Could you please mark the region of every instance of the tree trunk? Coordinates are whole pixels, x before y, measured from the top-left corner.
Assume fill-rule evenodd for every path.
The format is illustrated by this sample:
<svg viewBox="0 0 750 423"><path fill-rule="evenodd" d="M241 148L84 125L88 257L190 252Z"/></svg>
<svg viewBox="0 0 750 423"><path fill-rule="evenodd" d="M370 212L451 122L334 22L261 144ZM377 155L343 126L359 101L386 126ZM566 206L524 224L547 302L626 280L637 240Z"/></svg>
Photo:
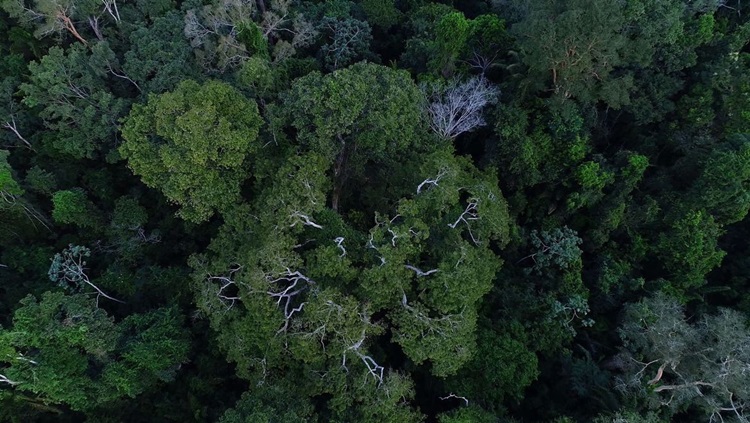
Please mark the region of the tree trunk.
<svg viewBox="0 0 750 423"><path fill-rule="evenodd" d="M339 203L341 194L346 177L346 173L345 169L348 158L352 151L352 147L351 143L346 143L339 134L338 139L342 143L342 148L337 158L334 169L334 186L331 201L331 207L334 211L338 212Z"/></svg>

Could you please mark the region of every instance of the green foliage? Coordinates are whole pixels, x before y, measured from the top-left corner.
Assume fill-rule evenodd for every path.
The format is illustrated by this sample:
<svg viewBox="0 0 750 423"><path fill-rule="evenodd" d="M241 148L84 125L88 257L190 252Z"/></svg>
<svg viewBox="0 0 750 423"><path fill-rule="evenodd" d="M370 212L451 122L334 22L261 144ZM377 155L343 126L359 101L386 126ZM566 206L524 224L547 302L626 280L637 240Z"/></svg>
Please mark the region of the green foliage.
<svg viewBox="0 0 750 423"><path fill-rule="evenodd" d="M671 412L681 411L688 406L705 417L721 415L734 415L742 411L742 401L749 393L739 370L750 360L746 345L749 335L745 316L735 310L721 309L714 315L707 315L695 322L689 322L678 302L664 295L660 294L627 307L624 325L619 330L625 346L626 371L620 384L627 394L644 398L652 408L666 408Z"/></svg>
<svg viewBox="0 0 750 423"><path fill-rule="evenodd" d="M748 417L748 331L749 289L750 125L750 4L713 0L511 0L315 0L0 0L0 420L14 422L269 422L574 422L745 421Z"/></svg>
<svg viewBox="0 0 750 423"><path fill-rule="evenodd" d="M449 380L448 385L449 389L471 399L472 403L480 404L484 409L500 413L499 405L503 403L506 398L521 399L525 390L539 375L538 358L528 347L528 335L520 324L516 322L511 322L506 329L482 328L478 329L478 339L477 352L463 370Z"/></svg>
<svg viewBox="0 0 750 423"><path fill-rule="evenodd" d="M21 307L15 312L11 329L0 332L6 352L0 360L5 365L3 370L8 378L17 382L15 389L40 395L44 402L65 404L75 410L92 409L124 396L132 397L154 386L157 380L169 381L173 379L174 371L187 357L187 347L185 334L180 321L172 311L164 310L145 315L135 315L118 324L101 309L94 306L92 299L82 294L70 296L50 292L43 294L41 302L30 296L21 301ZM136 329L140 333L131 339L127 333Z"/></svg>
<svg viewBox="0 0 750 423"><path fill-rule="evenodd" d="M132 48L125 53L123 64L123 72L135 81L144 93L159 93L174 90L182 79L198 79L198 73L192 59L192 50L183 33L184 21L182 15L176 11L171 11L164 16L158 18L149 26L138 26L130 35L130 41ZM156 4L151 0L148 4Z"/></svg>
<svg viewBox="0 0 750 423"><path fill-rule="evenodd" d="M135 105L122 128L125 141L120 148L120 152L128 161L130 168L141 177L146 185L160 188L169 200L181 206L178 214L187 220L198 223L207 220L216 211L226 210L239 200L240 185L246 179L251 155L259 150L257 138L261 122L256 103L245 98L231 86L217 81L208 82L202 85L192 81L181 82L176 91L151 97L146 105Z"/></svg>
<svg viewBox="0 0 750 423"><path fill-rule="evenodd" d="M530 238L532 245L537 251L530 257L534 262L533 270L537 272L541 272L546 268L553 266L553 265L561 269L567 269L579 261L582 252L578 246L583 242L577 235L575 231L567 227L563 227L548 231L539 232L535 230L531 232Z"/></svg>
<svg viewBox="0 0 750 423"><path fill-rule="evenodd" d="M320 49L324 65L327 69L332 70L340 69L363 58L367 57L370 44L372 39L370 26L365 22L350 18L337 18L326 16L321 22L319 28L322 34L326 36L328 42L322 45Z"/></svg>
<svg viewBox="0 0 750 423"><path fill-rule="evenodd" d="M88 200L84 191L78 187L73 189L65 190L55 192L52 198L53 207L52 216L55 222L63 224L72 224L84 228L93 227L97 224L95 216L95 206Z"/></svg>
<svg viewBox="0 0 750 423"><path fill-rule="evenodd" d="M704 284L706 274L720 264L726 253L718 248L718 237L723 233L712 216L703 211L689 212L685 217L676 221L672 226L670 231L661 235L655 249L665 268L670 273L670 292L680 295Z"/></svg>
<svg viewBox="0 0 750 423"><path fill-rule="evenodd" d="M387 31L401 20L403 15L395 6L395 0L361 0L359 4L364 11L367 17L367 21Z"/></svg>
<svg viewBox="0 0 750 423"><path fill-rule="evenodd" d="M615 1L572 0L564 2L541 1L533 4L527 19L513 27L513 32L518 38L519 46L524 54L524 61L535 75L535 79L546 80L544 85L563 98L575 97L585 101L603 100L615 108L628 103L627 92L633 80L625 77L608 77L614 68L623 61L623 50L626 44L626 38L622 32L626 22L621 4ZM606 95L601 94L617 92L618 96ZM618 94L625 91L624 99Z"/></svg>
<svg viewBox="0 0 750 423"><path fill-rule="evenodd" d="M18 183L14 178L13 174L13 170L7 160L9 152L5 150L0 150L0 193L2 193L3 197L8 196L15 196L22 195L24 192Z"/></svg>
<svg viewBox="0 0 750 423"><path fill-rule="evenodd" d="M30 190L46 195L52 194L56 189L58 185L54 174L37 166L30 168L26 175L25 180L26 185L28 185Z"/></svg>
<svg viewBox="0 0 750 423"><path fill-rule="evenodd" d="M24 95L23 103L32 108L40 107L39 116L44 120L45 126L53 132L49 136L53 148L64 154L77 158L93 158L98 151L108 152L115 144L118 119L123 116L129 103L127 99L116 97L107 86L104 78L108 71L107 65L110 61L107 56L113 54L106 43L98 43L89 49L79 44L71 46L67 51L55 46L40 61L29 63L30 82L22 84L20 88Z"/></svg>

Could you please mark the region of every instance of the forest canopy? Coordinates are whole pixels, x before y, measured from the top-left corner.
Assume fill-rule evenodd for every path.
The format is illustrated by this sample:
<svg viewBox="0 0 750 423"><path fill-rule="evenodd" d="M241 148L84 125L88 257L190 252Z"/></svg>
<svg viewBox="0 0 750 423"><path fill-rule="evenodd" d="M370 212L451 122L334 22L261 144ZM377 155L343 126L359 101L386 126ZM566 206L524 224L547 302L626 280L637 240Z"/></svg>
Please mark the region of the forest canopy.
<svg viewBox="0 0 750 423"><path fill-rule="evenodd" d="M300 422L573 423L750 422L750 27L750 3L725 0L0 0L0 422Z"/></svg>

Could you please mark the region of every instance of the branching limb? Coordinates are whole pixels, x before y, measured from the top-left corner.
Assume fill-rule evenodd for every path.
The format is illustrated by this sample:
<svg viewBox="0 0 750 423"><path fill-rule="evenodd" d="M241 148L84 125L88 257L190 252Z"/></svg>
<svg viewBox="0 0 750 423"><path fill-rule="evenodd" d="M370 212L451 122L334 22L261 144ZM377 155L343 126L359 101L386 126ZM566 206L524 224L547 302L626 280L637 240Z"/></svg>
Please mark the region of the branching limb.
<svg viewBox="0 0 750 423"><path fill-rule="evenodd" d="M483 76L472 78L462 84L457 81L452 82L448 87L442 90L436 89L432 94L432 101L427 107L427 112L430 118L431 129L442 138L452 140L462 133L471 131L486 124L482 114L482 109L489 104L495 103L499 96L499 90L492 86Z"/></svg>
<svg viewBox="0 0 750 423"><path fill-rule="evenodd" d="M49 274L50 279L54 282L80 287L81 282L82 283L94 289L97 294L96 301L97 308L100 296L116 302L125 304L124 302L107 294L92 282L90 280L85 270L85 263L84 258L90 254L90 250L83 247L71 246L61 253L55 255L52 266L50 267Z"/></svg>
<svg viewBox="0 0 750 423"><path fill-rule="evenodd" d="M464 401L466 406L469 406L469 401L466 397L455 395L454 393L450 393L450 394L444 397L440 397L438 398L444 401L444 400L448 400L453 398L462 400L463 401Z"/></svg>
<svg viewBox="0 0 750 423"><path fill-rule="evenodd" d="M21 141L26 145L26 147L33 151L35 151L30 142L23 137L17 127L17 125L14 117L11 115L10 121L2 123L2 128L8 129Z"/></svg>
<svg viewBox="0 0 750 423"><path fill-rule="evenodd" d="M18 382L11 380L4 375L0 374L0 383L6 383L12 386L14 386L19 384L22 382Z"/></svg>
<svg viewBox="0 0 750 423"><path fill-rule="evenodd" d="M209 276L207 280L210 282L218 282L219 288L216 294L219 299L227 308L228 311L234 306L236 302L241 300L240 296L236 294L233 295L228 293L229 289L236 288L236 284L232 276L237 272L243 268L239 265L235 265L230 271L228 276Z"/></svg>
<svg viewBox="0 0 750 423"><path fill-rule="evenodd" d="M447 175L448 171L446 168L441 168L436 177L431 179L430 178L426 179L418 185L416 192L418 194L420 194L425 185L437 186L440 179Z"/></svg>
<svg viewBox="0 0 750 423"><path fill-rule="evenodd" d="M378 381L378 386L382 385L385 367L381 366L370 356L362 353L360 350L366 338L365 329L362 332L361 338L355 342L345 350L342 356L342 368L348 372L348 369L346 365L346 352L351 351L364 363L367 368L369 373L374 379Z"/></svg>
<svg viewBox="0 0 750 423"><path fill-rule="evenodd" d="M298 271L292 271L288 268L283 272L275 277L270 275L266 277L269 287L267 294L276 300L277 305L283 305L284 321L284 325L279 329L277 333L285 332L288 328L291 318L302 310L306 302L302 302L296 306L294 304L300 294L316 285L314 281Z"/></svg>
<svg viewBox="0 0 750 423"><path fill-rule="evenodd" d="M344 248L343 243L345 239L344 237L338 237L334 239L334 243L335 241L337 246L341 251L341 253L340 257L342 257L346 256L347 252L345 246Z"/></svg>
<svg viewBox="0 0 750 423"><path fill-rule="evenodd" d="M119 11L117 5L116 0L102 0L102 2L106 11L110 14L118 24L121 20L119 13Z"/></svg>
<svg viewBox="0 0 750 423"><path fill-rule="evenodd" d="M107 63L108 69L112 75L113 74L116 77L126 80L136 87L139 92L143 92L139 84L123 73L121 74L116 72L113 68L110 63Z"/></svg>
<svg viewBox="0 0 750 423"><path fill-rule="evenodd" d="M294 220L288 227L293 227L300 223L306 226L311 226L318 229L323 229L323 226L316 223L307 215L297 211L294 211L289 217Z"/></svg>
<svg viewBox="0 0 750 423"><path fill-rule="evenodd" d="M447 224L450 228L454 229L462 222L466 224L469 234L473 242L478 246L480 242L474 236L471 229L470 221L479 220L478 209L478 200L474 198L475 199L471 199L466 208L453 224Z"/></svg>
<svg viewBox="0 0 750 423"><path fill-rule="evenodd" d="M418 268L414 266L407 264L404 267L415 272L418 277L421 277L428 276L435 273L439 272L439 269L432 269L425 272Z"/></svg>

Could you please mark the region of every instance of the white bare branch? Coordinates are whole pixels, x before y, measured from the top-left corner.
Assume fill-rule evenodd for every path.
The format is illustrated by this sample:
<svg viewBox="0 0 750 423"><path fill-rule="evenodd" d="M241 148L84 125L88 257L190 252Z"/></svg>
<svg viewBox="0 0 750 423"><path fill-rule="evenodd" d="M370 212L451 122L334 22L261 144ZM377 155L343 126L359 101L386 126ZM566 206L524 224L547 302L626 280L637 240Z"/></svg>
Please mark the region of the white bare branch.
<svg viewBox="0 0 750 423"><path fill-rule="evenodd" d="M302 310L306 302L300 302L299 305L294 305L301 294L316 285L315 281L309 278L298 271L292 271L287 267L285 271L274 276L268 274L266 277L269 287L266 293L276 300L277 305L283 305L284 321L284 325L279 329L277 333L285 332L288 328L291 318Z"/></svg>
<svg viewBox="0 0 750 423"><path fill-rule="evenodd" d="M118 23L121 21L118 8L117 5L116 0L102 0L102 2L106 11L111 15L114 20Z"/></svg>
<svg viewBox="0 0 750 423"><path fill-rule="evenodd" d="M340 250L342 251L340 257L342 257L346 256L347 252L345 246L344 248L343 243L345 239L344 237L338 237L334 239L334 241Z"/></svg>
<svg viewBox="0 0 750 423"><path fill-rule="evenodd" d="M12 386L14 386L19 384L22 382L17 382L9 379L9 378L4 375L0 374L0 383L6 383Z"/></svg>
<svg viewBox="0 0 750 423"><path fill-rule="evenodd" d="M288 227L293 227L300 223L306 226L311 226L318 229L322 229L324 227L314 222L309 216L298 211L294 211L289 217L294 220Z"/></svg>
<svg viewBox="0 0 750 423"><path fill-rule="evenodd" d="M208 275L207 281L212 284L218 282L219 287L216 293L216 295L219 299L227 308L228 311L234 306L236 302L241 300L242 298L237 294L232 295L227 293L230 289L236 288L236 283L234 280L233 275L243 268L239 265L236 265L231 268L228 276L216 276Z"/></svg>
<svg viewBox="0 0 750 423"><path fill-rule="evenodd" d="M385 368L377 363L372 357L361 352L361 348L366 338L366 333L364 329L362 332L361 338L355 342L345 350L342 356L342 368L348 372L348 369L346 365L346 360L347 358L346 353L351 350L366 366L370 375L372 375L374 379L378 381L378 386L382 385Z"/></svg>
<svg viewBox="0 0 750 423"><path fill-rule="evenodd" d="M435 88L430 96L431 101L427 107L427 112L430 118L431 129L442 138L451 140L463 133L471 131L486 124L482 114L483 108L498 101L499 90L490 84L484 77L480 76L472 78L465 82L453 81L443 89Z"/></svg>
<svg viewBox="0 0 750 423"><path fill-rule="evenodd" d="M71 284L75 285L82 282L95 290L96 294L96 306L98 307L99 298L103 297L116 302L124 304L125 302L115 298L107 294L91 281L86 273L84 257L82 254L74 254L67 251L63 252L63 259L59 261L59 267L56 274L58 280L61 279Z"/></svg>
<svg viewBox="0 0 750 423"><path fill-rule="evenodd" d="M34 150L30 142L23 137L17 127L17 125L14 116L10 116L10 121L2 123L2 128L8 129L21 141L31 150L34 151Z"/></svg>
<svg viewBox="0 0 750 423"><path fill-rule="evenodd" d="M470 220L471 221L479 220L478 209L477 209L479 202L477 198L471 198L466 208L453 224L448 224L449 228L455 229L461 222L465 223L468 229L469 234L473 242L478 245L480 242L476 239L471 230Z"/></svg>
<svg viewBox="0 0 750 423"><path fill-rule="evenodd" d="M441 168L436 177L430 179L430 178L426 179L419 184L416 191L417 194L420 194L425 185L438 186L438 182L445 176L449 173L447 168Z"/></svg>
<svg viewBox="0 0 750 423"><path fill-rule="evenodd" d="M412 265L406 264L405 267L406 268L415 272L418 277L421 277L428 276L435 273L439 272L439 269L432 269L425 272L418 268Z"/></svg>
<svg viewBox="0 0 750 423"><path fill-rule="evenodd" d="M139 92L143 92L139 84L129 77L124 73L117 73L113 68L109 62L107 63L108 69L115 77L117 77L126 80L136 87L137 88Z"/></svg>
<svg viewBox="0 0 750 423"><path fill-rule="evenodd" d="M448 400L453 398L462 400L464 401L466 406L470 405L469 404L469 400L465 397L463 396L459 396L453 393L448 393L450 394L444 397L439 397L439 399L444 400L442 401Z"/></svg>

